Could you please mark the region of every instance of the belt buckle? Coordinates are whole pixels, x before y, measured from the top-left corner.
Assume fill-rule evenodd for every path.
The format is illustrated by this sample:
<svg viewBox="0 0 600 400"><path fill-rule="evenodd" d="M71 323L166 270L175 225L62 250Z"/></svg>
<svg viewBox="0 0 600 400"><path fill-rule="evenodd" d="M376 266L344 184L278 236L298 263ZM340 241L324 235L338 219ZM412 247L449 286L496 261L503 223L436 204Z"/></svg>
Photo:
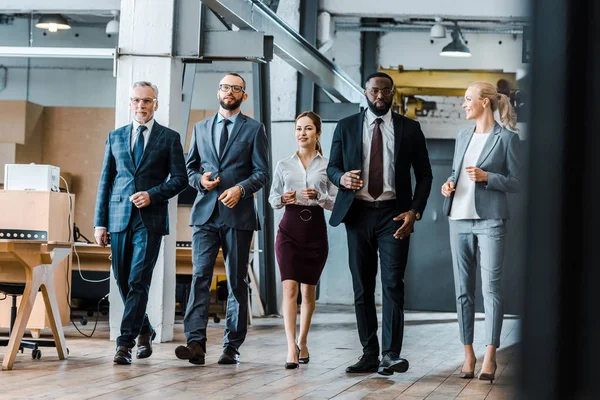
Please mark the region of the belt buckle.
<svg viewBox="0 0 600 400"><path fill-rule="evenodd" d="M300 212L300 219L305 222L307 222L311 220L312 218L312 214L311 210L307 209L302 209ZM308 213L308 218L305 218L302 214L306 212Z"/></svg>

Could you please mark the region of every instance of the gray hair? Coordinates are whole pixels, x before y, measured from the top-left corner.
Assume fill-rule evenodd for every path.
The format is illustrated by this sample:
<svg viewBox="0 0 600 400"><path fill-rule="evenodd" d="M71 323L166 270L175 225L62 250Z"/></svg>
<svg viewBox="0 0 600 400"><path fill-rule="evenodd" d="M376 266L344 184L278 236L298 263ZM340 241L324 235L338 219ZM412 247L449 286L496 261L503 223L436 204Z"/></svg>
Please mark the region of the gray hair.
<svg viewBox="0 0 600 400"><path fill-rule="evenodd" d="M133 89L136 87L151 87L153 90L155 94L155 97L158 98L158 95L159 91L157 86L148 81L138 81L134 83L133 82L132 89Z"/></svg>

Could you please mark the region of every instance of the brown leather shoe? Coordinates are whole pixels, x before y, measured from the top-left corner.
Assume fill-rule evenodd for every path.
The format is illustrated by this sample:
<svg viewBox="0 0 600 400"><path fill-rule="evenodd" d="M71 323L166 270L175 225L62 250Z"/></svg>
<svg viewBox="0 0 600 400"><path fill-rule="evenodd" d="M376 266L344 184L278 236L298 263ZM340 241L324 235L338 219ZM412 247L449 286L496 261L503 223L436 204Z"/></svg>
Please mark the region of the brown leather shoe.
<svg viewBox="0 0 600 400"><path fill-rule="evenodd" d="M153 331L144 334L140 334L138 338L137 345L136 358L141 359L147 358L151 356L153 351L152 346L152 341L155 339L156 333L153 329Z"/></svg>
<svg viewBox="0 0 600 400"><path fill-rule="evenodd" d="M131 349L127 347L123 346L119 346L114 357L113 362L117 364L124 365L130 365L132 361L132 358Z"/></svg>
<svg viewBox="0 0 600 400"><path fill-rule="evenodd" d="M222 364L226 365L237 364L239 363L239 354L236 350L231 347L228 346L224 348L223 352L218 361L218 364Z"/></svg>
<svg viewBox="0 0 600 400"><path fill-rule="evenodd" d="M201 365L205 364L205 351L203 346L197 342L193 341L184 346L178 346L175 350L175 354L178 359L187 360L192 364Z"/></svg>

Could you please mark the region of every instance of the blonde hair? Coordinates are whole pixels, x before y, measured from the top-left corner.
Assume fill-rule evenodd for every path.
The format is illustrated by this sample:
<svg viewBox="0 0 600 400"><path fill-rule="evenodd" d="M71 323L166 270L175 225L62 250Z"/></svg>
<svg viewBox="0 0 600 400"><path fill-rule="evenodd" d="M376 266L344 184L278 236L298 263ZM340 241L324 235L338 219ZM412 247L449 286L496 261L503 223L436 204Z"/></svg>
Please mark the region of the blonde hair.
<svg viewBox="0 0 600 400"><path fill-rule="evenodd" d="M312 121L315 126L317 133L316 150L319 154L323 155L322 148L320 141L320 137L322 132L321 130L322 126L321 117L313 111L305 111L298 115L295 120L297 124L297 122L300 118L304 117L308 117Z"/></svg>
<svg viewBox="0 0 600 400"><path fill-rule="evenodd" d="M507 126L514 131L518 131L517 126L516 128L517 118L516 113L510 102L510 99L505 94L499 93L493 85L487 82L480 81L472 83L469 87L476 87L479 93L479 97L482 99L488 98L490 102L492 112L498 110L502 124L506 127Z"/></svg>

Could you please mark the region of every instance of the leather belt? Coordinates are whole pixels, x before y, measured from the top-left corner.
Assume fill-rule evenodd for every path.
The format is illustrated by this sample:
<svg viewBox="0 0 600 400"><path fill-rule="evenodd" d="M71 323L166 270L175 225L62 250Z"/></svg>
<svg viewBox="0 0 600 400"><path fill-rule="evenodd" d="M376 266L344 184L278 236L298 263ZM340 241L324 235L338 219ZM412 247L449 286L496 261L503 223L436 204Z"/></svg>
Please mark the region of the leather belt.
<svg viewBox="0 0 600 400"><path fill-rule="evenodd" d="M396 205L396 200L394 199L382 201L368 201L355 199L354 202L362 207L369 208L377 209L382 208L386 208L395 207Z"/></svg>

